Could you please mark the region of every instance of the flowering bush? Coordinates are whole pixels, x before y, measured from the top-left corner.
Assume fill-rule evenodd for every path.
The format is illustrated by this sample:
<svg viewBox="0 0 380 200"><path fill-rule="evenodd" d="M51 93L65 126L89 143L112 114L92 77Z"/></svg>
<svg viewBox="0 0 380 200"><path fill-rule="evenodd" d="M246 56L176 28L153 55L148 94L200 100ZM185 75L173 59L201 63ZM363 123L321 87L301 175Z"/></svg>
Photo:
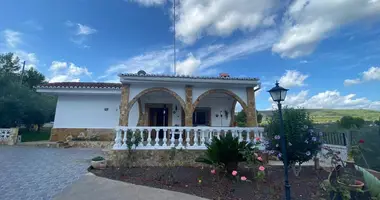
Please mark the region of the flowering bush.
<svg viewBox="0 0 380 200"><path fill-rule="evenodd" d="M283 112L284 130L286 142L288 165L293 165L297 163L301 164L310 160L317 154L320 149L321 143L320 137L323 135L314 130L312 126L312 121L309 115L306 110L302 109L284 108ZM277 110L273 112L272 117L268 120L268 124L266 128L266 132L268 133L269 142L267 142L267 149L272 152L277 153L279 159L282 160L281 147L280 125L279 114Z"/></svg>

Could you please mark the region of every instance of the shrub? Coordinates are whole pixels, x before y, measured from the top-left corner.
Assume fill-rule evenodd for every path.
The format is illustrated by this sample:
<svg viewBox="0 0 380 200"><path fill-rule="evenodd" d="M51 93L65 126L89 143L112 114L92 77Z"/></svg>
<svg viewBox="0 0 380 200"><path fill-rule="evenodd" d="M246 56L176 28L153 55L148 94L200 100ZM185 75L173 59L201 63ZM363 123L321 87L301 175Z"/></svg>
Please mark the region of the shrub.
<svg viewBox="0 0 380 200"><path fill-rule="evenodd" d="M245 141L239 142L238 138L232 136L232 134L227 133L226 136L220 136L220 139L214 136L211 143L206 143L207 150L203 156L196 159L196 162L199 162L211 165L224 167L227 171L231 171L237 168L238 163L245 161L244 153L248 151L253 152L254 148L252 143L248 143Z"/></svg>
<svg viewBox="0 0 380 200"><path fill-rule="evenodd" d="M92 158L92 161L101 161L105 160L103 157L99 156Z"/></svg>
<svg viewBox="0 0 380 200"><path fill-rule="evenodd" d="M321 144L320 139L321 134L317 133L312 126L312 121L309 115L306 110L302 109L285 108L283 111L284 131L285 135L287 152L288 165L293 165L298 162L300 165L303 163L308 161L313 158L317 154L320 149ZM268 124L266 130L269 140L268 144L267 149L278 153L279 160L282 160L281 149L281 143L280 128L279 115L278 110L273 111L272 117L268 119Z"/></svg>

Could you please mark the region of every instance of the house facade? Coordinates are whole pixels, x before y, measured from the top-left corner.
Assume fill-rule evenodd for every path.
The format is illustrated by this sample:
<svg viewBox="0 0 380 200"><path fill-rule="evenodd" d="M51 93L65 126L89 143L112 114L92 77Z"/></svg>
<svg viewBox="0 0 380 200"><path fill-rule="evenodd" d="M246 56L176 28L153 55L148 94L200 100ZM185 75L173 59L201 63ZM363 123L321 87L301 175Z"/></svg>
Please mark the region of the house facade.
<svg viewBox="0 0 380 200"><path fill-rule="evenodd" d="M69 135L76 136L82 133L89 135L98 135L101 140L115 140L115 127L136 127L144 127L148 129L152 127L167 127L167 129L193 127L234 127L234 111L238 102L247 115L247 127L257 127L255 92L261 87L258 78L232 78L225 74L215 77L201 77L148 74L141 72L137 74L120 74L120 83L95 83L73 82L51 83L38 86L37 91L58 96L55 118L51 137L51 141L63 141ZM162 132L159 137L167 137Z"/></svg>

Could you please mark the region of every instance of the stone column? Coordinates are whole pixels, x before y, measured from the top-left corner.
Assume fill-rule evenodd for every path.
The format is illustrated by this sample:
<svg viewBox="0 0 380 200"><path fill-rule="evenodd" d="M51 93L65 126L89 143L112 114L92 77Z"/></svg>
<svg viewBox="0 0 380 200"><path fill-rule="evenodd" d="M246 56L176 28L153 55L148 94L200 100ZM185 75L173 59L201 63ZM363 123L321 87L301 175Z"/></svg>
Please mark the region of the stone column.
<svg viewBox="0 0 380 200"><path fill-rule="evenodd" d="M186 107L184 111L185 111L185 126L193 126L193 111L192 113L193 107L192 109L193 105L193 87L189 85L187 85L185 86L185 90L186 100L185 98Z"/></svg>
<svg viewBox="0 0 380 200"><path fill-rule="evenodd" d="M256 127L258 126L257 119L256 109L255 96L255 92L253 87L248 87L246 88L247 94L247 110L246 114L247 120L247 127Z"/></svg>
<svg viewBox="0 0 380 200"><path fill-rule="evenodd" d="M122 126L128 126L128 121L129 113L127 113L128 103L129 103L130 85L128 84L123 84L122 88L121 89L121 97L120 110L119 125Z"/></svg>
<svg viewBox="0 0 380 200"><path fill-rule="evenodd" d="M234 100L232 103L231 111L230 114L231 118L230 123L230 127L234 127L235 119L235 110L237 102L237 100Z"/></svg>

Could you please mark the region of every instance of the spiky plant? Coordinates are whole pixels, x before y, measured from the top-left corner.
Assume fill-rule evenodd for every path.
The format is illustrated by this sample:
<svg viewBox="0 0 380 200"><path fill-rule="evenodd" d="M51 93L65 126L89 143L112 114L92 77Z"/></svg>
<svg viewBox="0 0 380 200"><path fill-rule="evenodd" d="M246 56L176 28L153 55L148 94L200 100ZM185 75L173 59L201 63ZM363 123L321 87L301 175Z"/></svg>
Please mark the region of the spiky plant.
<svg viewBox="0 0 380 200"><path fill-rule="evenodd" d="M254 148L252 143L248 143L245 141L239 142L238 137L233 137L231 133L227 133L226 136L220 136L220 139L214 136L211 143L206 143L207 149L203 156L196 159L196 162L200 162L206 164L216 166L222 166L228 171L236 170L238 163L245 161L244 152L251 151L253 152Z"/></svg>

